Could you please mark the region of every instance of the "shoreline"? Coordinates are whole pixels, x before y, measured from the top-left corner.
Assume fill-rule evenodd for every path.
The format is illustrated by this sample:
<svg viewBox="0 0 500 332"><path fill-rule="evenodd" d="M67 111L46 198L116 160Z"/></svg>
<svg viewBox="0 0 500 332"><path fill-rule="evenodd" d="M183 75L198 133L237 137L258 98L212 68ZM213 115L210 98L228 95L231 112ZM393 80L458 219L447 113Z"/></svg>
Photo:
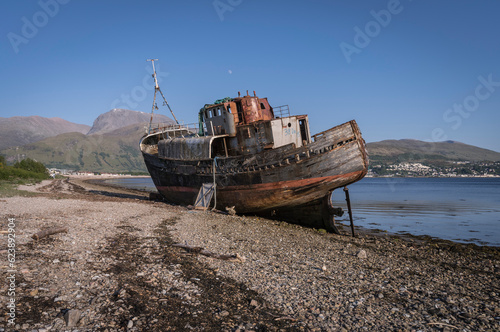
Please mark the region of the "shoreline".
<svg viewBox="0 0 500 332"><path fill-rule="evenodd" d="M500 269L500 249L441 241L359 233L358 237L332 235L292 224L248 216L233 216L212 212L202 212L160 202L149 201L146 194L87 182L83 179L53 180L37 188L38 196L4 198L0 200L3 230L8 218L15 218L19 271L16 276L19 330L50 330L71 329L60 310L69 310L79 317L75 325L80 331L106 330L213 330L234 331L266 329L272 331L285 330L328 331L361 330L408 330L439 331L446 329L495 330L500 327L500 296L498 288ZM35 242L30 236L43 228L68 226L68 233L57 234ZM218 255L236 255L240 260L225 260L201 255L197 247ZM187 244L196 249L188 250L171 246L175 243Z"/></svg>
<svg viewBox="0 0 500 332"><path fill-rule="evenodd" d="M458 245L484 247L500 248L500 246L498 246L487 244L481 244L473 243L465 239L450 240L423 234L425 235L416 235L409 232L403 233L397 233L377 228L368 228L354 224L354 226L356 233L362 233L368 235L383 237L398 237L402 239L410 238L418 241L437 242L446 243L451 246L455 244ZM89 178L82 181L90 184L93 183L100 186L113 188L120 190L128 191L139 193L150 193L154 191L128 188L123 186L107 183L104 182L109 179L117 179L114 177L107 177L109 178L99 179ZM350 236L350 225L337 222L337 227L343 230L343 235L347 235ZM250 213L244 216L252 216ZM141 176L137 178L142 178L145 176ZM124 178L131 178L129 177L121 177Z"/></svg>
<svg viewBox="0 0 500 332"><path fill-rule="evenodd" d="M468 179L477 178L487 179L492 178L500 178L500 175L482 176L394 176L378 176L366 175L365 178L454 178L452 179L460 178L464 178Z"/></svg>

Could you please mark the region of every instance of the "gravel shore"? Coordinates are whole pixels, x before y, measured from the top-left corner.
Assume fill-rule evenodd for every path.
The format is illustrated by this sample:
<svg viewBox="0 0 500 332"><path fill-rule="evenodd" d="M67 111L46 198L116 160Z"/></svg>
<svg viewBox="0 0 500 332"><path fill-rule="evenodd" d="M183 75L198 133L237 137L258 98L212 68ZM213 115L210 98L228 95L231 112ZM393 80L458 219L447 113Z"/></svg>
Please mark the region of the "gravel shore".
<svg viewBox="0 0 500 332"><path fill-rule="evenodd" d="M10 278L6 234L1 234L2 272L1 297L5 314L0 316L0 326L7 330L34 331L288 331L500 331L500 248L459 244L448 241L361 233L355 238L328 234L321 231L261 218L199 211L148 200L148 193L109 187L75 178L68 180L55 180L21 188L38 193L35 197L18 196L0 199L1 231L7 230L9 218L14 219L16 240L15 272L15 296L9 296ZM67 227L69 232L56 234L34 241L30 236L50 227ZM13 298L16 304L15 325L8 325L9 310L6 306ZM189 250L172 245L178 243L194 248ZM231 254L235 259L222 259Z"/></svg>

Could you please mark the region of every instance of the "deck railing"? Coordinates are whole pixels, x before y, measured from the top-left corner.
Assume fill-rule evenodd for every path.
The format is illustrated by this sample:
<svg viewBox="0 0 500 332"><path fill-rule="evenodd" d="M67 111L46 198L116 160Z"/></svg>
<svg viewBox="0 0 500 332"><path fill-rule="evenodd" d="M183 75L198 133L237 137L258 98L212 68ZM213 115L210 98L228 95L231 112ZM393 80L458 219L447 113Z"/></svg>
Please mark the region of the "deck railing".
<svg viewBox="0 0 500 332"><path fill-rule="evenodd" d="M289 105L283 105L281 106L273 107L273 111L275 116L275 118L281 118L290 117L290 114Z"/></svg>
<svg viewBox="0 0 500 332"><path fill-rule="evenodd" d="M186 124L182 123L177 124L165 123L161 123L151 124L150 134L161 132L167 134L172 137L183 136L187 134L197 134L199 131L199 123L192 123Z"/></svg>

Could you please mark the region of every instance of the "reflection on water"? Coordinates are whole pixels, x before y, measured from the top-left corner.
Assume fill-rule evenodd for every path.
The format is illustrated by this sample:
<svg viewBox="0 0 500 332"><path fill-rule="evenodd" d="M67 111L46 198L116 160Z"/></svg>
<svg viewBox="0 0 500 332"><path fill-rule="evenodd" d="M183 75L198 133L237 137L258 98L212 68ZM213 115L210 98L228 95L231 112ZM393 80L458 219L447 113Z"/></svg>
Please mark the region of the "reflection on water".
<svg viewBox="0 0 500 332"><path fill-rule="evenodd" d="M415 235L424 235L462 242L500 246L500 179L424 178L387 179L383 178L367 178L350 186L349 189L355 225L371 229L379 229L394 233L409 233ZM335 206L340 206L346 210L345 198L342 190L337 188L332 197ZM341 218L336 218L341 224L349 225L347 213Z"/></svg>
<svg viewBox="0 0 500 332"><path fill-rule="evenodd" d="M500 246L500 178L377 178L366 178L349 187L355 225L371 229L379 229L394 233L409 233L415 235L424 235L462 242ZM155 191L151 178L124 178L107 180L107 182L130 188ZM335 206L341 206L346 212L342 218L336 218L341 224L349 225L346 202L343 190L340 188L334 191L332 198Z"/></svg>
<svg viewBox="0 0 500 332"><path fill-rule="evenodd" d="M111 184L128 188L132 189L148 191L152 192L156 192L156 189L152 180L150 177L133 177L131 178L126 178L106 179L104 182Z"/></svg>

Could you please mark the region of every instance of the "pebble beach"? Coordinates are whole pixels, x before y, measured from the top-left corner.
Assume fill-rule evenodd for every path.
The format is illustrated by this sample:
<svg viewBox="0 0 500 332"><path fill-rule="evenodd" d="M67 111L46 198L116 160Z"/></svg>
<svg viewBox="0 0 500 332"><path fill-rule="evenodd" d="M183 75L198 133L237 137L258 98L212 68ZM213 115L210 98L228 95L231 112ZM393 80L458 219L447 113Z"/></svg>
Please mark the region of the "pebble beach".
<svg viewBox="0 0 500 332"><path fill-rule="evenodd" d="M234 216L218 211L199 211L148 199L148 193L108 186L81 178L45 181L38 185L19 187L31 195L0 198L1 230L7 230L9 219L15 221L16 246L15 267L15 297L9 296L7 241L6 233L1 235L2 269L2 303L9 303L13 297L16 305L14 324L9 324L8 307L0 318L0 330L40 331L357 331L500 331L500 249L421 237L404 237L381 233L358 231L355 238L346 228L343 235L328 234L324 231L251 216ZM55 227L66 227L68 231L33 240L32 234Z"/></svg>

